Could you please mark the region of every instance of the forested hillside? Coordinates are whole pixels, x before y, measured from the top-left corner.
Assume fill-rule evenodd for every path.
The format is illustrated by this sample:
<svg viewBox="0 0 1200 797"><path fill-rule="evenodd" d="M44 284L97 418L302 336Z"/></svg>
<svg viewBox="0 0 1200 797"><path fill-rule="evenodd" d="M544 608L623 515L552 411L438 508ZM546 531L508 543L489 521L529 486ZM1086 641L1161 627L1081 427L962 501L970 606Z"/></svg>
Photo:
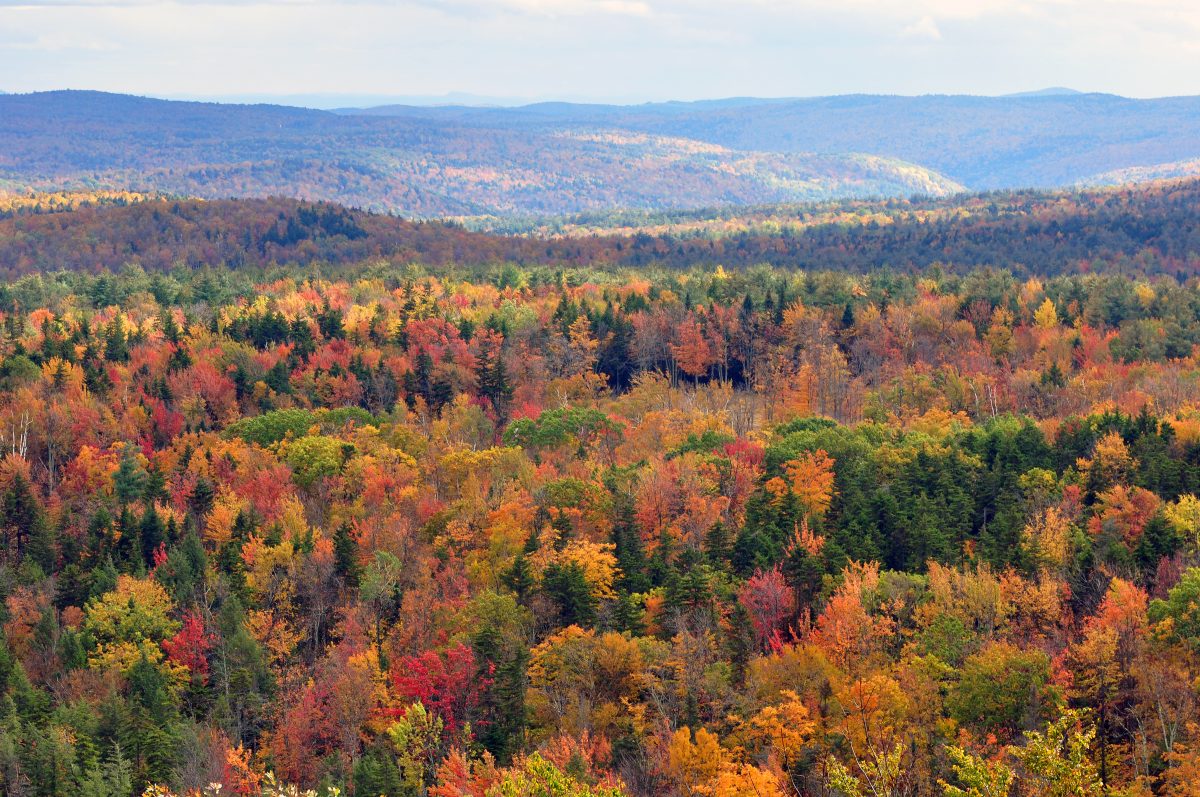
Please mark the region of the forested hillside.
<svg viewBox="0 0 1200 797"><path fill-rule="evenodd" d="M864 95L769 100L746 98L713 101L656 103L637 106L574 105L567 103L547 103L517 108L421 108L394 106L352 112L433 120L452 119L457 123L532 129L596 126L693 139L740 150L831 153L860 152L896 158L928 167L974 190L1063 186L1120 169L1155 166L1200 157L1200 97L1178 97L1142 100L1103 94L1062 93L1037 96L988 97L932 95L915 97Z"/></svg>
<svg viewBox="0 0 1200 797"><path fill-rule="evenodd" d="M495 237L297 202L171 202L115 195L9 202L2 242L77 270L32 273L0 285L0 792L21 797L224 795L396 797L914 795L1193 795L1200 764L1200 623L1200 284L1194 276L1078 272L1039 280L1000 269L850 270L602 265L578 255L590 241ZM983 229L1006 246L1062 238L1065 251L1152 267L1188 247L1183 212L1194 185L1140 194L997 198L997 209L907 208L892 222L816 226L833 231L930 230L959 242ZM672 246L712 246L735 238L673 240ZM621 253L628 239L612 237L596 251ZM1141 240L1135 255L1110 242Z"/></svg>
<svg viewBox="0 0 1200 797"><path fill-rule="evenodd" d="M282 196L339 203L416 217L553 215L614 210L664 210L853 198L944 196L960 191L1116 183L1191 175L1200 152L1200 100L1190 97L1138 101L1109 95L1061 95L999 98L948 96L908 97L855 96L783 100L750 99L605 107L551 102L517 108L417 107L397 106L335 113L282 106L175 102L95 92L49 92L0 96L0 189L137 191L215 198Z"/></svg>
<svg viewBox="0 0 1200 797"><path fill-rule="evenodd" d="M0 185L41 190L86 189L149 191L211 198L284 196L337 202L418 217L490 214L569 213L597 209L687 207L883 196L946 195L962 187L925 169L889 158L840 152L821 155L733 150L704 141L595 127L539 130L460 124L451 119L345 117L326 112L279 106L173 102L111 94L67 91L0 97Z"/></svg>
<svg viewBox="0 0 1200 797"><path fill-rule="evenodd" d="M488 235L444 222L413 222L328 204L276 199L207 201L166 199L117 193L94 195L65 194L43 199L0 198L0 272L11 277L37 271L118 269L129 263L157 272L177 267L348 264L370 261L404 264L485 266L495 264L582 266L746 267L761 264L858 272L887 269L909 272L934 266L956 271L995 266L1023 274L1050 275L1098 270L1190 277L1200 264L1200 180L1068 193L995 193L933 202L895 201L755 208L684 214L624 213L550 221L477 219L472 223L530 235Z"/></svg>

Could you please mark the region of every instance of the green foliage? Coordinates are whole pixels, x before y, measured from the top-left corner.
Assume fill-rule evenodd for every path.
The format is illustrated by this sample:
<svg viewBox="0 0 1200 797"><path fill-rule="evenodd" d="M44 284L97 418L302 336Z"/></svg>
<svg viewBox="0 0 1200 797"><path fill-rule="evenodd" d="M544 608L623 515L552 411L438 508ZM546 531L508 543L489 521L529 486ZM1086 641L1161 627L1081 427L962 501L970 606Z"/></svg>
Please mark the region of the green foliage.
<svg viewBox="0 0 1200 797"><path fill-rule="evenodd" d="M1002 763L984 760L956 746L951 745L946 748L956 779L961 783L962 787L952 785L940 780L944 797L1008 797L1015 775L1013 771Z"/></svg>
<svg viewBox="0 0 1200 797"><path fill-rule="evenodd" d="M408 794L423 794L432 779L433 760L442 738L443 722L439 716L428 712L421 703L417 702L406 709L403 717L388 729L388 735L396 752L402 785Z"/></svg>
<svg viewBox="0 0 1200 797"><path fill-rule="evenodd" d="M132 764L126 759L121 750L120 745L116 743L104 761L94 764L80 778L77 794L81 797L122 797L133 793L134 776Z"/></svg>
<svg viewBox="0 0 1200 797"><path fill-rule="evenodd" d="M967 659L963 665L959 682L952 688L947 698L947 707L954 720L983 732L1010 733L1035 725L1048 713L1053 701L1048 685L1050 677L1050 660L1046 654L1037 650L1021 650L1007 645L993 644Z"/></svg>
<svg viewBox="0 0 1200 797"><path fill-rule="evenodd" d="M347 445L336 438L320 435L310 435L298 439L288 445L285 457L287 462L292 469L297 483L303 486L310 486L323 477L331 476L339 472L347 455Z"/></svg>
<svg viewBox="0 0 1200 797"><path fill-rule="evenodd" d="M487 792L488 797L624 797L624 792L618 787L598 787L587 784L564 772L535 752L526 759L520 771L506 778Z"/></svg>
<svg viewBox="0 0 1200 797"><path fill-rule="evenodd" d="M619 427L605 413L593 408L570 407L546 410L536 420L524 418L513 421L504 432L503 441L505 445L536 449L560 447L569 443L583 447L598 437L619 433Z"/></svg>
<svg viewBox="0 0 1200 797"><path fill-rule="evenodd" d="M226 434L265 447L289 438L299 438L305 435L314 424L314 416L310 411L301 409L286 409L271 411L262 415L242 418L229 425L226 430Z"/></svg>
<svg viewBox="0 0 1200 797"><path fill-rule="evenodd" d="M1025 745L1009 747L1009 752L1020 762L1025 772L1021 785L1028 793L1049 797L1097 797L1106 791L1097 768L1091 759L1090 750L1096 734L1095 728L1091 726L1087 712L1070 710L1065 712L1061 718L1047 725L1045 731L1027 731Z"/></svg>
<svg viewBox="0 0 1200 797"><path fill-rule="evenodd" d="M1170 639L1180 642L1196 652L1200 652L1200 568L1193 567L1184 572L1177 585L1170 589L1166 600L1153 600L1148 609L1150 620L1159 625L1160 632Z"/></svg>
<svg viewBox="0 0 1200 797"><path fill-rule="evenodd" d="M563 564L553 564L546 569L542 578L542 590L558 607L560 620L563 625L589 625L594 622L597 606L597 601L585 573L580 565L574 562Z"/></svg>

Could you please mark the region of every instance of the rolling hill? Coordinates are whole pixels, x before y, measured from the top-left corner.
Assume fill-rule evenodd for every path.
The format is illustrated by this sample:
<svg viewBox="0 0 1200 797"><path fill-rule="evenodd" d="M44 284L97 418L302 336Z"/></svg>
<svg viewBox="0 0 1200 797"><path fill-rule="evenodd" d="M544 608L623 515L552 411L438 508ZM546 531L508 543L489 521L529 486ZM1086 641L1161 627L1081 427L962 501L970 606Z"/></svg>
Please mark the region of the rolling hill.
<svg viewBox="0 0 1200 797"><path fill-rule="evenodd" d="M0 97L0 186L41 190L82 189L153 191L209 198L285 196L339 203L417 217L568 213L615 208L670 208L821 200L842 197L945 195L961 190L959 185L925 169L890 158L843 153L807 154L738 150L681 136L612 129L598 124L555 129L420 116L349 116L295 107L176 102L90 92L51 92Z"/></svg>
<svg viewBox="0 0 1200 797"><path fill-rule="evenodd" d="M563 235L505 235L481 232L440 221L419 222L335 205L286 199L184 200L106 194L88 202L57 196L40 207L18 202L0 206L0 276L11 278L35 272L116 270L128 264L154 271L211 266L259 268L276 264L343 265L384 262L472 268L504 263L555 267L751 267L758 264L865 272L881 269L915 271L936 265L959 272L988 266L1041 276L1085 270L1200 275L1200 179L1080 192L1033 192L995 193L916 202L901 200L745 209L740 217L725 211L668 214L664 219L641 218L642 227L609 231L568 227Z"/></svg>
<svg viewBox="0 0 1200 797"><path fill-rule="evenodd" d="M598 126L703 141L732 149L782 153L832 153L859 152L916 163L975 190L1068 186L1099 174L1134 167L1147 167L1200 157L1200 97L1187 97L1141 100L1103 94L1063 93L1055 90L1016 96L998 97L929 95L916 97L856 95L800 99L762 100L747 98L686 103L673 102L631 106L581 105L546 103L516 108L427 108L395 106L341 112L537 130Z"/></svg>
<svg viewBox="0 0 1200 797"><path fill-rule="evenodd" d="M947 196L961 191L1108 184L1187 175L1200 155L1200 97L1148 100L1054 91L1007 97L925 96L857 96L768 100L749 98L626 106L543 103L519 107L393 106L332 112L285 106L178 102L92 92L69 91L0 96L0 190L127 190L209 198L289 196L423 218L547 216L623 210L658 211L880 197Z"/></svg>

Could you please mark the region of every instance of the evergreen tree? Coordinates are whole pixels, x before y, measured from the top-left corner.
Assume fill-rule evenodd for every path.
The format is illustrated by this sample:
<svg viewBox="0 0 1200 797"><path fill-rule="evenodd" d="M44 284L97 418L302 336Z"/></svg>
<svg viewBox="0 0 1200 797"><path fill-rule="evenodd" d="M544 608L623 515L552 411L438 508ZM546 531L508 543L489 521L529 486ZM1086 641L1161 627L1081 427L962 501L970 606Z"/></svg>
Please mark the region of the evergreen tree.
<svg viewBox="0 0 1200 797"><path fill-rule="evenodd" d="M335 570L342 579L347 589L357 589L361 576L361 566L358 561L358 545L353 536L351 527L347 524L341 524L336 529L333 537L334 559Z"/></svg>
<svg viewBox="0 0 1200 797"><path fill-rule="evenodd" d="M560 621L562 625L579 625L585 627L593 625L596 617L597 603L583 569L574 561L566 564L552 564L543 572L542 589L559 609Z"/></svg>

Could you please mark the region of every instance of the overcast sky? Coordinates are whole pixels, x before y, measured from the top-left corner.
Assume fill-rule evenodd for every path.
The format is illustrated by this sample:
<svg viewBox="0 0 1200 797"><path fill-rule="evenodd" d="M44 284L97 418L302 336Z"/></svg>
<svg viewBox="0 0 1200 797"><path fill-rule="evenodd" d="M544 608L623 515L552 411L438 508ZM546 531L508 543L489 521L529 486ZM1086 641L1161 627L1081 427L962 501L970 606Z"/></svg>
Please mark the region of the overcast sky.
<svg viewBox="0 0 1200 797"><path fill-rule="evenodd" d="M0 91L28 91L61 88L87 88L165 96L285 95L289 94L434 95L458 92L507 98L642 101L736 96L809 96L855 92L1000 94L1056 86L1144 97L1200 93L1200 0L293 0L189 2L150 0L0 0Z"/></svg>

